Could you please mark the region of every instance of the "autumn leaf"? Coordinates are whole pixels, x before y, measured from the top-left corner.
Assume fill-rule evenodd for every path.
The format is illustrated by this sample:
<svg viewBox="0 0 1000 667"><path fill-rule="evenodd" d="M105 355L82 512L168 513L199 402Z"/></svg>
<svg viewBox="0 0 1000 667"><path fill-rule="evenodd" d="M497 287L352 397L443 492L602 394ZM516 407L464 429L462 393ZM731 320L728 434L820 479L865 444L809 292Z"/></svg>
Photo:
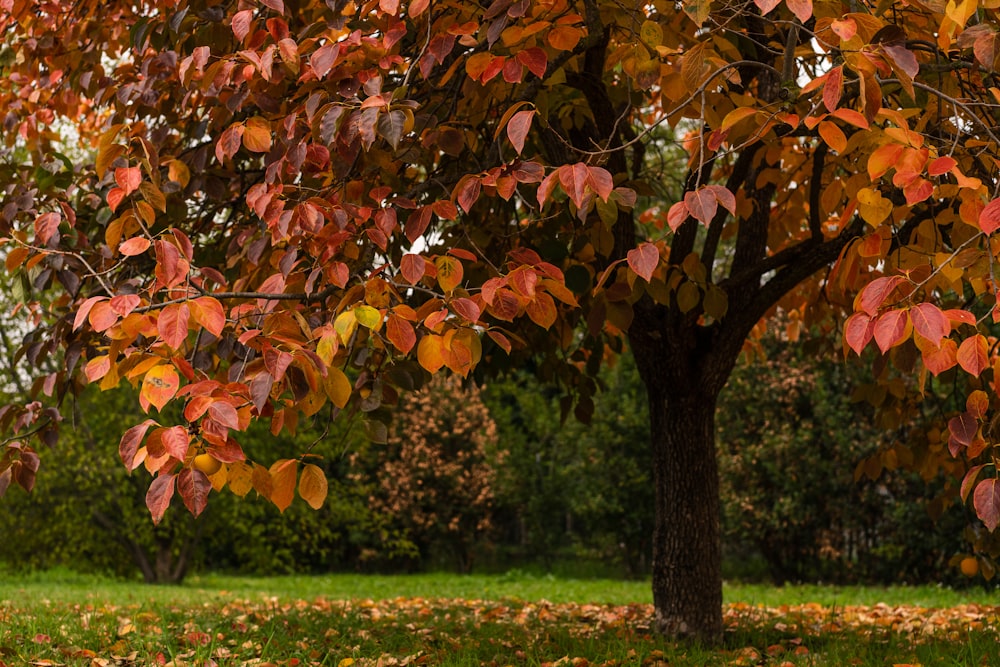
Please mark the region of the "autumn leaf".
<svg viewBox="0 0 1000 667"><path fill-rule="evenodd" d="M139 396L145 401L148 411L148 405L152 405L160 412L176 394L180 384L178 375L171 364L159 364L148 371L144 377Z"/></svg>
<svg viewBox="0 0 1000 667"><path fill-rule="evenodd" d="M145 501L146 505L150 512L154 523L159 524L167 508L168 508L174 492L176 479L174 475L164 474L159 474L152 482L147 492Z"/></svg>
<svg viewBox="0 0 1000 667"><path fill-rule="evenodd" d="M317 510L321 508L325 501L328 491L328 485L325 473L317 466L313 464L304 464L302 470L299 482L299 496L311 507Z"/></svg>
<svg viewBox="0 0 1000 667"><path fill-rule="evenodd" d="M627 252L627 260L630 267L636 274L640 276L648 282L652 279L653 273L659 263L660 256L656 246L651 243L645 243Z"/></svg>
<svg viewBox="0 0 1000 667"><path fill-rule="evenodd" d="M294 460L283 459L277 461L270 467L269 472L271 480L271 491L268 499L283 513L290 505L293 500L296 486L297 468L298 462Z"/></svg>

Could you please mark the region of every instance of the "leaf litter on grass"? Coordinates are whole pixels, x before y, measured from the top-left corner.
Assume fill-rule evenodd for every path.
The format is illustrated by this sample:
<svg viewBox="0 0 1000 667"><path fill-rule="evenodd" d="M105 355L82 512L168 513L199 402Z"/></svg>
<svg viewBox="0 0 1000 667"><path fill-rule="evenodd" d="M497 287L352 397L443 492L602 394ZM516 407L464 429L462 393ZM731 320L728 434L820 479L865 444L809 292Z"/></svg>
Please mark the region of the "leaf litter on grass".
<svg viewBox="0 0 1000 667"><path fill-rule="evenodd" d="M646 604L593 604L417 598L293 601L266 597L256 600L232 600L192 605L3 604L0 608L0 667L15 665L113 667L152 665L170 667L234 665L268 667L393 667L447 664L502 666L523 664L544 667L611 667L619 665L658 667L711 664L737 667L854 664L978 664L987 658L953 657L942 646L965 650L970 637L984 637L995 646L1000 635L1000 607L972 603L948 609L885 605L829 607L811 603L770 607L740 603L727 604L724 613L726 637L724 647L713 651L667 642L652 632L653 606Z"/></svg>

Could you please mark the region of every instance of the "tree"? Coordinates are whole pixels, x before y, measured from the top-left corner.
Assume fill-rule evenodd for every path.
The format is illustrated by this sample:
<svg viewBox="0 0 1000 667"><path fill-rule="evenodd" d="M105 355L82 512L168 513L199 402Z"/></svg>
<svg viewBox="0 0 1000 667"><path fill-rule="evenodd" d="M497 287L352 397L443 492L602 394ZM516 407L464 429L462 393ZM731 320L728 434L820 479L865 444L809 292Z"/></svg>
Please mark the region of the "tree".
<svg viewBox="0 0 1000 667"><path fill-rule="evenodd" d="M426 560L435 546L461 572L471 571L475 543L488 534L492 526L493 489L495 472L488 458L488 450L492 450L494 460L502 460L502 453L497 451L497 428L475 387L464 388L459 377L436 378L421 390L404 396L400 401L398 418L392 423L386 444L373 446L370 450L352 453L352 479L360 485L371 479L367 505L374 516L384 518L386 525L381 529L395 538L395 542L410 547L401 549L403 555ZM393 554L379 553L372 555L390 561Z"/></svg>
<svg viewBox="0 0 1000 667"><path fill-rule="evenodd" d="M119 447L124 464L154 474L146 503L159 521L175 492L196 515L213 489L255 490L283 509L298 494L315 506L326 497L325 479L308 454L267 464L246 462L237 435L258 418L278 433L320 413L363 410L377 439L398 396L440 371L485 374L535 354L576 400L576 415L589 415L596 368L627 336L648 391L656 497L652 563L657 629L713 641L722 633L718 481L713 417L718 396L749 335L778 310L834 333L843 317L846 345L858 353L872 341L898 368L926 379L960 366L973 391L936 455L959 474L975 462L963 488L990 533L1000 520L1000 483L989 455L994 356L990 324L996 316L991 235L1000 225L994 123L995 9L970 3L746 2L652 2L629 6L607 0L435 0L269 0L222 3L211 0L2 0L4 138L31 160L6 158L0 173L5 263L37 297L21 309L30 325L21 356L29 365L62 354L63 367L40 376L25 404L5 408L0 425L11 432L0 465L0 492L12 482L31 488L39 459L28 436L52 430L57 400L83 383L135 383L147 411L183 403L184 424L149 419L126 432ZM224 465L211 479L190 462L203 449ZM94 159L72 159L59 149L77 135Z"/></svg>

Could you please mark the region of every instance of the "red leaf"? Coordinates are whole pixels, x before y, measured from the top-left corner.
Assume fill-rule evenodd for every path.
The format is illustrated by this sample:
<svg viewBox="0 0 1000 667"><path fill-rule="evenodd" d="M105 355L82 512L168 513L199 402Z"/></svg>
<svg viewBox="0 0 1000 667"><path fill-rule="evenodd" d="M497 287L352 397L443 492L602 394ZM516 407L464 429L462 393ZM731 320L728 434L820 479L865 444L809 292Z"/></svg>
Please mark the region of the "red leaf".
<svg viewBox="0 0 1000 667"><path fill-rule="evenodd" d="M536 47L531 47L517 53L516 59L522 64L538 78L544 78L547 67L547 56L542 48Z"/></svg>
<svg viewBox="0 0 1000 667"><path fill-rule="evenodd" d="M927 303L921 303L911 309L910 315L915 331L936 347L940 346L942 339L950 333L950 322L941 310L933 304Z"/></svg>
<svg viewBox="0 0 1000 667"><path fill-rule="evenodd" d="M222 426L233 429L239 429L239 420L237 412L233 405L225 400L216 400L208 406L208 414L210 418Z"/></svg>
<svg viewBox="0 0 1000 667"><path fill-rule="evenodd" d="M115 180L118 186L122 188L124 196L126 196L137 190L141 182L141 172L139 167L131 167L127 168L116 168L115 173Z"/></svg>
<svg viewBox="0 0 1000 667"><path fill-rule="evenodd" d="M469 212L480 196L481 190L481 182L479 176L467 175L461 179L456 187L454 196L461 208L467 212Z"/></svg>
<svg viewBox="0 0 1000 667"><path fill-rule="evenodd" d="M125 295L119 295L112 298L109 303L111 310L119 316L124 317L133 311L141 302L140 296L133 294L127 294Z"/></svg>
<svg viewBox="0 0 1000 667"><path fill-rule="evenodd" d="M964 412L962 414L949 420L948 426L949 432L949 447L952 451L953 456L957 456L957 453L960 447L970 445L976 437L979 427L978 422L970 413Z"/></svg>
<svg viewBox="0 0 1000 667"><path fill-rule="evenodd" d="M251 381L249 389L251 399L259 415L263 414L266 405L269 399L274 380L272 376L266 372L262 372L255 375Z"/></svg>
<svg viewBox="0 0 1000 667"><path fill-rule="evenodd" d="M234 35L239 43L243 41L249 32L254 10L247 9L238 12L233 16L231 25Z"/></svg>
<svg viewBox="0 0 1000 667"><path fill-rule="evenodd" d="M547 200L558 179L558 170L552 172L541 180L540 184L537 190L537 199L540 207L544 207Z"/></svg>
<svg viewBox="0 0 1000 667"><path fill-rule="evenodd" d="M842 95L843 89L843 66L838 66L831 69L825 81L823 93L823 101L828 111L832 112L836 110Z"/></svg>
<svg viewBox="0 0 1000 667"><path fill-rule="evenodd" d="M457 314L471 323L476 323L479 319L481 315L481 310L478 304L474 300L462 297L453 299L449 302L449 307L452 312Z"/></svg>
<svg viewBox="0 0 1000 667"><path fill-rule="evenodd" d="M405 254L400 261L400 274L411 284L415 284L421 280L425 274L426 268L426 261L421 255L413 254Z"/></svg>
<svg viewBox="0 0 1000 667"><path fill-rule="evenodd" d="M874 337L880 350L884 353L894 346L905 340L907 333L908 316L905 309L886 311L877 319L874 329Z"/></svg>
<svg viewBox="0 0 1000 667"><path fill-rule="evenodd" d="M600 167L588 167L587 183L590 187L602 200L607 201L611 194L614 188L613 178L608 171Z"/></svg>
<svg viewBox="0 0 1000 667"><path fill-rule="evenodd" d="M754 4L759 8L761 15L765 15L772 11L776 7L780 4L781 0L754 0Z"/></svg>
<svg viewBox="0 0 1000 667"><path fill-rule="evenodd" d="M187 339L190 311L186 303L168 305L161 311L157 320L157 329L164 342L174 350L178 350L183 346Z"/></svg>
<svg viewBox="0 0 1000 667"><path fill-rule="evenodd" d="M698 220L707 227L716 214L718 205L718 201L714 193L704 188L694 191L685 194L684 201L691 216Z"/></svg>
<svg viewBox="0 0 1000 667"><path fill-rule="evenodd" d="M974 505L977 514L989 531L993 532L1000 521L1000 486L997 479L991 478L980 481L974 492Z"/></svg>
<svg viewBox="0 0 1000 667"><path fill-rule="evenodd" d="M713 194L719 204L733 215L736 215L736 202L734 194L724 186L716 185L710 185L704 188Z"/></svg>
<svg viewBox="0 0 1000 667"><path fill-rule="evenodd" d="M863 350L872 339L874 332L875 322L872 316L863 312L858 312L850 316L845 323L844 338L849 347L853 350L860 356Z"/></svg>
<svg viewBox="0 0 1000 667"><path fill-rule="evenodd" d="M980 214L978 223L981 230L986 234L991 234L1000 227L1000 199L994 199L987 204L983 209Z"/></svg>
<svg viewBox="0 0 1000 667"><path fill-rule="evenodd" d="M47 245L54 236L57 243L59 236L58 227L61 221L61 215L56 212L48 212L37 217L34 224L36 235L41 245Z"/></svg>
<svg viewBox="0 0 1000 667"><path fill-rule="evenodd" d="M627 263L634 272L650 283L653 274L659 262L660 258L659 252L655 245L651 243L644 243L637 247L627 252Z"/></svg>
<svg viewBox="0 0 1000 667"><path fill-rule="evenodd" d="M182 426L175 426L163 430L161 434L161 441L166 453L180 461L184 460L187 454L190 443L190 436L186 429Z"/></svg>
<svg viewBox="0 0 1000 667"><path fill-rule="evenodd" d="M124 190L118 187L115 187L107 192L107 199L109 207L112 211L115 211L125 196Z"/></svg>
<svg viewBox="0 0 1000 667"><path fill-rule="evenodd" d="M516 113L508 123L506 130L508 137L519 156L523 151L525 141L535 114L535 110L524 110Z"/></svg>
<svg viewBox="0 0 1000 667"><path fill-rule="evenodd" d="M979 334L964 340L959 347L956 358L959 364L965 371L974 376L978 377L985 369L989 367L988 350L988 344L986 338Z"/></svg>
<svg viewBox="0 0 1000 667"><path fill-rule="evenodd" d="M786 0L786 4L793 14L803 23L807 23L813 14L813 5L812 0Z"/></svg>
<svg viewBox="0 0 1000 667"><path fill-rule="evenodd" d="M412 244L424 234L430 222L432 209L429 207L421 207L412 212L406 221L404 231L407 238Z"/></svg>
<svg viewBox="0 0 1000 667"><path fill-rule="evenodd" d="M578 163L571 165L565 165L561 167L557 171L560 183L572 202L580 209L584 204L585 190L589 174L589 167L584 163Z"/></svg>
<svg viewBox="0 0 1000 667"><path fill-rule="evenodd" d="M157 423L153 419L148 419L141 423L128 429L123 435L120 441L119 450L120 457L125 467L130 471L134 470L142 462L135 460L139 448L149 428Z"/></svg>
<svg viewBox="0 0 1000 667"><path fill-rule="evenodd" d="M228 158L232 158L240 149L242 142L242 137L245 129L242 123L236 123L225 130L220 137L216 145L215 154L219 162L224 162Z"/></svg>
<svg viewBox="0 0 1000 667"><path fill-rule="evenodd" d="M872 316L876 315L879 309L892 292L901 284L905 282L905 278L901 276L885 276L874 279L872 282L865 286L858 296L857 303L861 310Z"/></svg>
<svg viewBox="0 0 1000 667"><path fill-rule="evenodd" d="M158 524L162 519L164 513L169 505L173 495L175 486L175 476L162 474L156 477L151 484L147 492L145 501L147 506L151 513L154 524Z"/></svg>
<svg viewBox="0 0 1000 667"><path fill-rule="evenodd" d="M318 79L322 79L332 68L339 54L340 48L339 44L335 44L327 43L320 47L312 53L309 59L310 65Z"/></svg>
<svg viewBox="0 0 1000 667"><path fill-rule="evenodd" d="M946 173L958 165L955 159L948 156L943 156L933 160L928 166L927 169L928 175L933 176L938 176Z"/></svg>
<svg viewBox="0 0 1000 667"><path fill-rule="evenodd" d="M668 211L667 216L667 222L672 231L676 231L680 225L686 221L690 215L687 205L684 201L679 201L672 205Z"/></svg>
<svg viewBox="0 0 1000 667"><path fill-rule="evenodd" d="M177 475L177 489L187 509L196 517L200 515L207 505L209 493L213 487L205 473L196 469L186 468Z"/></svg>

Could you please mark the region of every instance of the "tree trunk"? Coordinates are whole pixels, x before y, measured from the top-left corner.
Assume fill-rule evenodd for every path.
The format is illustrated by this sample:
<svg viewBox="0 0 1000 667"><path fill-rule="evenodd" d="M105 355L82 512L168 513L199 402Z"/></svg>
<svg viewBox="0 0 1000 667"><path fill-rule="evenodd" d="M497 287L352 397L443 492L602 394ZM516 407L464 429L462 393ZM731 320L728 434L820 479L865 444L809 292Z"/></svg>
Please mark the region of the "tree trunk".
<svg viewBox="0 0 1000 667"><path fill-rule="evenodd" d="M650 409L655 506L652 565L656 630L668 636L689 638L708 643L717 643L723 636L719 484L714 435L714 417L717 396L696 392L690 395L682 395L668 387L663 374L646 380Z"/></svg>

